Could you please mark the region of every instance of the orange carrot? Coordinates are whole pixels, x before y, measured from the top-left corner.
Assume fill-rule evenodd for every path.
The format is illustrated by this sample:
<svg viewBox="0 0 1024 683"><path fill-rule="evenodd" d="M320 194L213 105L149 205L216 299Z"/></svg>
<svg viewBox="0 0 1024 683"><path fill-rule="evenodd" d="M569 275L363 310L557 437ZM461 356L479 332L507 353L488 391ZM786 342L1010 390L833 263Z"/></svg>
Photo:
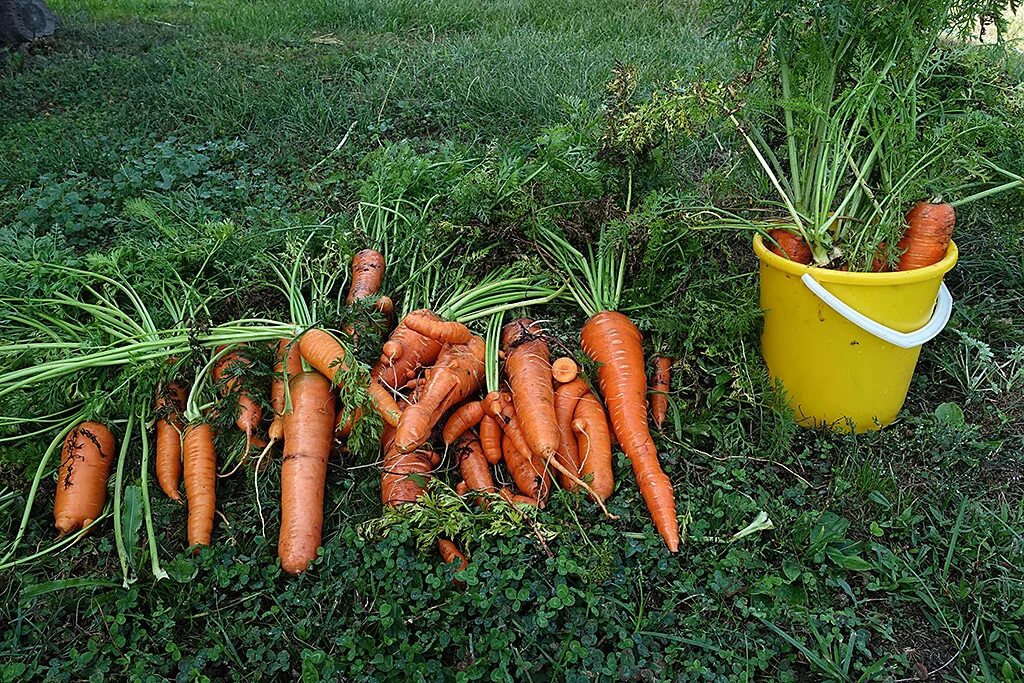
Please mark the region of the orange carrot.
<svg viewBox="0 0 1024 683"><path fill-rule="evenodd" d="M419 309L406 315L403 321L407 327L420 334L442 343L457 344L463 344L468 343L472 335L469 329L464 325L456 321L446 321L429 309Z"/></svg>
<svg viewBox="0 0 1024 683"><path fill-rule="evenodd" d="M614 479L612 467L612 456L610 432L606 414L600 402L591 391L577 401L572 425L577 438L580 465L579 470L581 478L587 479L594 494L602 500L608 499L614 489Z"/></svg>
<svg viewBox="0 0 1024 683"><path fill-rule="evenodd" d="M571 381L558 387L555 392L554 402L557 426L559 431L559 448L557 454L558 460L568 469L579 472L580 459L577 444L577 439L572 427L573 416L579 399L590 391L585 381L578 377ZM572 489L575 484L559 471L559 481L563 488Z"/></svg>
<svg viewBox="0 0 1024 683"><path fill-rule="evenodd" d="M460 561L457 571L464 571L468 566L468 560L455 544L449 540L444 538L438 538L438 543L439 551L445 564L449 564L456 560ZM461 588L465 585L462 581L455 580L452 582Z"/></svg>
<svg viewBox="0 0 1024 683"><path fill-rule="evenodd" d="M501 459L501 444L502 430L500 425L494 418L489 415L483 415L481 419L479 428L481 445L487 462L491 465L497 464Z"/></svg>
<svg viewBox="0 0 1024 683"><path fill-rule="evenodd" d="M283 438L284 430L284 416L286 399L285 382L302 372L301 357L299 351L299 345L292 340L282 339L278 341L277 359L271 384L271 404L274 413L274 417L268 431L268 435L272 441L279 441Z"/></svg>
<svg viewBox="0 0 1024 683"><path fill-rule="evenodd" d="M445 445L451 445L470 428L478 425L483 417L483 407L481 401L472 401L461 406L450 416L443 429L443 438Z"/></svg>
<svg viewBox="0 0 1024 683"><path fill-rule="evenodd" d="M183 470L185 489L188 505L187 537L189 546L200 545L210 545L215 512L216 462L212 428L207 422L190 424L185 430L183 442Z"/></svg>
<svg viewBox="0 0 1024 683"><path fill-rule="evenodd" d="M484 455L479 439L471 432L467 432L456 441L455 453L461 475L466 485L467 491L494 493L496 489L489 465ZM478 505L487 502L481 498L477 498Z"/></svg>
<svg viewBox="0 0 1024 683"><path fill-rule="evenodd" d="M346 439L350 435L355 423L359 421L362 416L362 410L358 407L346 417L346 409L342 407L338 409L335 425L335 437L339 439Z"/></svg>
<svg viewBox="0 0 1024 683"><path fill-rule="evenodd" d="M656 448L651 438L647 424L646 380L640 331L625 315L614 311L602 311L593 316L584 326L581 337L584 352L597 363L601 390L607 405L615 435L630 460L641 492L656 528L672 553L678 550L679 536L672 485L660 466Z"/></svg>
<svg viewBox="0 0 1024 683"><path fill-rule="evenodd" d="M382 442L385 453L382 480L382 503L389 507L396 507L402 504L415 501L424 490L421 482L430 477L434 467L432 454L424 450L418 450L408 453L400 453L395 446L395 429L385 426Z"/></svg>
<svg viewBox="0 0 1024 683"><path fill-rule="evenodd" d="M955 224L955 210L951 205L918 202L906 216L907 229L897 247L903 251L899 261L898 270L902 271L922 268L939 262L945 257Z"/></svg>
<svg viewBox="0 0 1024 683"><path fill-rule="evenodd" d="M652 417L656 425L661 428L667 416L668 402L668 393L670 389L672 357L658 356L654 360L655 371L650 388L650 404Z"/></svg>
<svg viewBox="0 0 1024 683"><path fill-rule="evenodd" d="M557 383L564 384L572 381L577 377L578 371L578 366L574 359L563 356L554 361L551 368L552 376Z"/></svg>
<svg viewBox="0 0 1024 683"><path fill-rule="evenodd" d="M314 328L308 330L300 337L299 350L302 357L306 362L330 380L336 386L340 381L339 373L347 372L346 349L326 331ZM394 399L375 379L371 379L367 391L374 404L376 410L387 424L397 424L399 414Z"/></svg>
<svg viewBox="0 0 1024 683"><path fill-rule="evenodd" d="M505 464L518 488L541 507L547 499L550 492L550 479L542 463L532 457L527 451L526 455L514 445L514 441L506 431L502 444L503 455Z"/></svg>
<svg viewBox="0 0 1024 683"><path fill-rule="evenodd" d="M522 494L513 492L507 488L501 488L498 493L506 502L513 504L527 504L534 507L538 507L538 500Z"/></svg>
<svg viewBox="0 0 1024 683"><path fill-rule="evenodd" d="M163 492L173 500L181 502L181 496L178 490L182 473L182 436L181 432L184 428L180 414L186 399L186 391L178 382L170 382L163 390L158 392L155 404L156 424L156 438L155 465L157 482Z"/></svg>
<svg viewBox="0 0 1024 683"><path fill-rule="evenodd" d="M115 456L116 439L106 426L98 422L86 421L73 428L65 438L60 465L58 469L57 482L54 504L54 524L62 536L89 525L101 515L106 501L107 482Z"/></svg>
<svg viewBox="0 0 1024 683"><path fill-rule="evenodd" d="M402 413L396 432L395 445L400 452L407 453L417 448L428 439L437 417L478 390L484 375L484 340L474 335L468 344L450 344L445 346L439 355L436 363L428 375L428 382L418 388L415 403Z"/></svg>
<svg viewBox="0 0 1024 683"><path fill-rule="evenodd" d="M442 348L442 343L411 330L402 321L393 331L389 340L384 345L380 360L371 371L371 376L387 387L398 389L414 378L420 369L435 362Z"/></svg>
<svg viewBox="0 0 1024 683"><path fill-rule="evenodd" d="M237 426L246 436L243 460L247 457L250 449L254 445L261 447L262 439L255 435L262 417L262 409L251 397L246 390L239 375L230 371L239 366L247 366L252 362L238 351L226 353L215 365L213 371L214 381L223 382L223 395L227 396L233 394L237 394L237 412L235 421Z"/></svg>
<svg viewBox="0 0 1024 683"><path fill-rule="evenodd" d="M801 236L784 229L774 229L769 231L769 235L777 244L769 244L770 250L774 253L801 264L809 264L813 258L812 252Z"/></svg>
<svg viewBox="0 0 1024 683"><path fill-rule="evenodd" d="M351 262L352 282L346 300L346 304L350 305L355 301L373 296L378 292L385 276L385 264L384 257L374 249L363 249L355 254Z"/></svg>
<svg viewBox="0 0 1024 683"><path fill-rule="evenodd" d="M542 457L546 462L557 453L559 446L559 435L554 406L554 391L552 385L548 346L539 327L530 319L518 319L509 323L503 328L501 338L502 349L505 353L505 367L511 388L513 404L521 427L533 454Z"/></svg>
<svg viewBox="0 0 1024 683"><path fill-rule="evenodd" d="M327 463L331 448L335 420L334 399L329 381L317 372L306 372L297 375L288 382L293 409L284 418L285 435L281 476L281 527L279 537L278 552L283 572L294 575L303 572L315 558L321 542Z"/></svg>

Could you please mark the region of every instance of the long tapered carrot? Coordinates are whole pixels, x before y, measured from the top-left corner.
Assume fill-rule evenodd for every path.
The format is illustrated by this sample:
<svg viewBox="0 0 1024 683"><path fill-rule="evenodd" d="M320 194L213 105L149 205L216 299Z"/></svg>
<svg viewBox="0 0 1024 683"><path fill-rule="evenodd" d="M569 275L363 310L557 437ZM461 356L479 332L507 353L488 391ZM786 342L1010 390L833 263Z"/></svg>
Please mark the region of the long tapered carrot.
<svg viewBox="0 0 1024 683"><path fill-rule="evenodd" d="M115 456L116 440L110 430L101 423L87 420L73 428L65 438L58 470L54 507L54 524L62 536L89 525L101 515L106 501L107 483Z"/></svg>
<svg viewBox="0 0 1024 683"><path fill-rule="evenodd" d="M593 492L604 501L613 493L614 487L611 442L608 421L603 407L593 392L588 392L576 403L572 425L577 439L577 445L579 456L579 470L581 478L588 481Z"/></svg>
<svg viewBox="0 0 1024 683"><path fill-rule="evenodd" d="M654 373L650 387L650 406L653 419L656 426L661 428L667 416L668 402L668 394L670 390L672 357L659 356L654 359Z"/></svg>
<svg viewBox="0 0 1024 683"><path fill-rule="evenodd" d="M579 399L591 390L582 378L577 377L571 381L561 385L555 390L554 403L557 425L559 432L559 448L556 456L565 467L578 472L580 461L577 443L577 439L572 427L573 416ZM563 488L572 489L575 484L568 479L565 475L559 472L559 481Z"/></svg>
<svg viewBox="0 0 1024 683"><path fill-rule="evenodd" d="M327 463L331 448L335 419L334 399L329 381L317 372L306 372L293 377L288 384L293 409L284 418L285 435L281 476L281 526L278 545L278 552L283 572L294 575L303 572L316 557L322 538L323 516Z"/></svg>
<svg viewBox="0 0 1024 683"><path fill-rule="evenodd" d="M906 216L907 228L897 247L903 252L899 260L898 270L903 271L925 267L939 262L945 257L955 224L955 210L951 205L918 202Z"/></svg>
<svg viewBox="0 0 1024 683"><path fill-rule="evenodd" d="M156 435L155 466L157 482L163 492L173 500L181 502L181 496L178 490L182 474L182 432L184 428L180 413L183 409L187 393L182 385L176 382L172 382L158 390L155 406L156 422L155 427Z"/></svg>
<svg viewBox="0 0 1024 683"><path fill-rule="evenodd" d="M484 378L484 340L473 335L468 344L450 344L445 346L428 376L428 382L417 389L416 402L402 413L396 432L395 445L400 452L410 452L422 445L430 437L430 432L440 415L478 390Z"/></svg>
<svg viewBox="0 0 1024 683"><path fill-rule="evenodd" d="M481 443L485 458L490 465L496 465L501 459L501 444L502 430L500 424L492 417L486 414L482 416L479 427L479 434Z"/></svg>
<svg viewBox="0 0 1024 683"><path fill-rule="evenodd" d="M769 232L769 236L778 244L770 244L769 248L774 253L797 263L808 264L812 261L813 255L810 248L800 235L783 229L774 229Z"/></svg>
<svg viewBox="0 0 1024 683"><path fill-rule="evenodd" d="M479 424L484 415L482 401L472 401L464 404L454 411L444 426L442 434L445 445L451 445L469 429Z"/></svg>
<svg viewBox="0 0 1024 683"><path fill-rule="evenodd" d="M274 412L274 416L268 431L269 438L274 441L280 441L284 434L284 414L286 406L286 382L302 372L301 356L299 352L299 344L291 339L279 339L273 377L271 383L271 405Z"/></svg>
<svg viewBox="0 0 1024 683"><path fill-rule="evenodd" d="M656 528L671 552L678 551L679 537L672 484L662 469L647 424L647 385L640 332L628 317L616 311L601 311L589 319L580 333L584 352L599 365L598 369L600 388L608 408L611 424L618 441L629 458L641 492Z"/></svg>
<svg viewBox="0 0 1024 683"><path fill-rule="evenodd" d="M200 545L210 545L216 505L216 455L214 447L212 426L205 422L190 424L185 430L183 442L183 475L188 506L187 537L189 546Z"/></svg>
<svg viewBox="0 0 1024 683"><path fill-rule="evenodd" d="M418 333L442 343L457 344L463 344L468 343L472 335L469 329L463 324L456 321L447 321L428 309L419 309L406 315L403 321L407 327Z"/></svg>
<svg viewBox="0 0 1024 683"><path fill-rule="evenodd" d="M554 395L548 346L539 327L530 319L517 319L506 324L502 331L501 343L505 356L505 368L511 389L513 404L521 427L533 453L547 460L555 456L559 447L559 432L554 406Z"/></svg>
<svg viewBox="0 0 1024 683"><path fill-rule="evenodd" d="M346 360L347 353L344 347L328 333L320 329L312 328L303 333L299 341L299 350L302 358L310 365L330 380L336 386L340 381L339 373L344 373L349 369ZM367 390L375 408L387 424L394 426L398 423L399 415L394 399L375 379L371 379Z"/></svg>

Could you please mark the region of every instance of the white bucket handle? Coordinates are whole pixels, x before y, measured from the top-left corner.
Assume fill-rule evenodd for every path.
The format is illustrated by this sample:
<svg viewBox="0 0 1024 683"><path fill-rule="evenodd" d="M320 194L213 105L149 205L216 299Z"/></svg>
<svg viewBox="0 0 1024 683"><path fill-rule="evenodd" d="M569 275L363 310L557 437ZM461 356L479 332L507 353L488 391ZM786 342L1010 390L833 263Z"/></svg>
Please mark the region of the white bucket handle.
<svg viewBox="0 0 1024 683"><path fill-rule="evenodd" d="M940 286L932 317L926 325L916 331L905 333L894 330L871 319L854 309L829 292L808 273L804 273L801 278L806 287L827 305L848 321L865 331L882 340L901 348L907 349L917 347L934 338L944 329L951 315L953 302L952 297L944 282Z"/></svg>

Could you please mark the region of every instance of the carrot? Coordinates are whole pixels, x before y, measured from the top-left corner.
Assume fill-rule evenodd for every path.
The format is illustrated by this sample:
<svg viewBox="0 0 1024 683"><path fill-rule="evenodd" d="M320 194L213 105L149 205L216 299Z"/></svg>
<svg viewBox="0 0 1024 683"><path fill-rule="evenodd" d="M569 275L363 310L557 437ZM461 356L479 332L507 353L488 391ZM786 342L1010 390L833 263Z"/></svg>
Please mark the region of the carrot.
<svg viewBox="0 0 1024 683"><path fill-rule="evenodd" d="M456 443L455 452L461 475L466 485L467 492L472 491L494 493L496 489L489 465L484 455L479 439L471 432L467 432L460 437ZM485 501L478 497L477 502L482 505Z"/></svg>
<svg viewBox="0 0 1024 683"><path fill-rule="evenodd" d="M444 347L428 376L428 382L418 388L416 402L402 413L396 432L395 445L400 452L407 453L419 447L429 438L431 431L439 416L477 390L484 377L484 341L474 335L468 344L449 344Z"/></svg>
<svg viewBox="0 0 1024 683"><path fill-rule="evenodd" d="M534 507L538 507L538 500L519 493L513 493L509 488L501 488L498 493L505 501L511 504L526 504Z"/></svg>
<svg viewBox="0 0 1024 683"><path fill-rule="evenodd" d="M189 424L185 431L183 442L183 470L185 488L188 504L187 537L189 546L200 545L210 545L215 511L216 463L212 428L207 422Z"/></svg>
<svg viewBox="0 0 1024 683"><path fill-rule="evenodd" d="M344 407L338 409L335 425L335 437L339 439L346 439L350 435L355 423L361 419L362 415L362 409L357 407L345 420L345 415L346 411Z"/></svg>
<svg viewBox="0 0 1024 683"><path fill-rule="evenodd" d="M559 448L557 454L558 460L567 468L578 472L580 459L577 444L577 439L572 427L573 416L579 399L590 391L585 381L578 377L569 382L561 385L555 391L554 402L557 426L559 431ZM565 475L559 472L559 481L563 488L573 488L573 483Z"/></svg>
<svg viewBox="0 0 1024 683"><path fill-rule="evenodd" d="M801 236L784 229L774 229L769 231L769 235L776 244L769 245L770 250L774 253L801 264L809 264L813 258L811 250Z"/></svg>
<svg viewBox="0 0 1024 683"><path fill-rule="evenodd" d="M173 500L181 502L181 496L178 490L182 473L182 430L184 426L181 422L180 412L184 406L186 395L185 389L178 382L171 382L163 390L158 392L155 404L156 422L156 440L155 463L157 482L163 492Z"/></svg>
<svg viewBox="0 0 1024 683"><path fill-rule="evenodd" d="M559 446L559 435L554 406L554 392L551 380L551 372L548 347L538 326L530 319L518 319L509 323L503 328L501 338L502 349L505 353L505 368L510 384L513 403L519 423L533 453L547 461L557 453Z"/></svg>
<svg viewBox="0 0 1024 683"><path fill-rule="evenodd" d="M538 463L529 453L525 453L515 446L513 438L507 432L503 438L502 447L505 464L517 487L542 508L550 492L550 479L542 463Z"/></svg>
<svg viewBox="0 0 1024 683"><path fill-rule="evenodd" d="M483 415L480 422L479 433L481 443L485 458L490 465L494 465L501 461L501 442L502 430L500 425L494 418L489 415Z"/></svg>
<svg viewBox="0 0 1024 683"><path fill-rule="evenodd" d="M438 538L438 545L439 551L445 564L451 564L454 560L459 560L459 565L456 571L460 572L464 570L468 567L468 560L465 556L452 541L444 538ZM465 588L465 583L456 579L452 581L458 588Z"/></svg>
<svg viewBox="0 0 1024 683"><path fill-rule="evenodd" d="M658 356L654 360L655 372L650 385L650 405L652 417L657 427L661 428L667 416L668 402L668 393L670 389L672 357Z"/></svg>
<svg viewBox="0 0 1024 683"><path fill-rule="evenodd" d="M58 469L57 482L54 504L54 524L62 536L89 525L102 514L106 500L107 482L115 456L116 441L110 430L103 424L92 421L85 421L73 428L66 437L63 446L61 463Z"/></svg>
<svg viewBox="0 0 1024 683"><path fill-rule="evenodd" d="M385 454L383 465L382 486L382 503L389 507L396 507L402 504L415 501L424 490L423 486L420 482L430 477L434 467L433 454L424 450L418 450L408 453L399 452L395 445L396 430L389 426L385 426L382 442L384 446Z"/></svg>
<svg viewBox="0 0 1024 683"><path fill-rule="evenodd" d="M608 408L611 424L616 437L630 460L641 492L656 528L672 553L678 550L679 538L672 484L661 468L655 447L647 426L646 386L641 334L628 317L618 312L605 310L595 314L582 328L581 339L584 352L599 365L598 370L600 387Z"/></svg>
<svg viewBox="0 0 1024 683"><path fill-rule="evenodd" d="M385 264L384 257L374 249L363 249L354 255L351 263L352 283L346 298L346 304L350 305L355 301L373 296L378 292L385 276Z"/></svg>
<svg viewBox="0 0 1024 683"><path fill-rule="evenodd" d="M612 467L612 452L608 421L604 409L593 392L589 392L576 403L572 426L576 434L580 465L579 469L581 478L588 479L594 493L602 500L607 499L614 491L614 479Z"/></svg>
<svg viewBox="0 0 1024 683"><path fill-rule="evenodd" d="M459 344L468 343L472 335L469 329L463 324L456 321L446 321L429 309L419 309L406 315L403 321L408 328L422 335L442 343Z"/></svg>
<svg viewBox="0 0 1024 683"><path fill-rule="evenodd" d="M918 202L906 216L907 228L898 246L903 252L899 260L898 270L902 271L922 268L939 262L945 257L955 224L955 210L951 205Z"/></svg>
<svg viewBox="0 0 1024 683"><path fill-rule="evenodd" d="M445 445L451 445L469 429L479 424L483 416L483 407L481 401L472 401L461 406L450 416L443 429L443 438Z"/></svg>
<svg viewBox="0 0 1024 683"><path fill-rule="evenodd" d="M299 345L292 340L282 338L278 343L277 359L271 384L271 404L274 413L274 417L268 430L268 436L273 441L279 441L283 438L284 430L284 416L286 400L285 382L302 372L301 357L299 351Z"/></svg>
<svg viewBox="0 0 1024 683"><path fill-rule="evenodd" d="M303 333L299 341L299 350L302 357L306 362L330 380L335 385L340 383L339 372L346 372L348 368L345 359L347 353L344 347L328 333L320 329L312 328ZM386 423L393 425L397 424L399 412L394 400L391 396L375 379L371 379L367 391L374 404L375 409L382 417Z"/></svg>
<svg viewBox="0 0 1024 683"><path fill-rule="evenodd" d="M428 366L435 362L442 348L442 343L411 330L402 322L397 326L384 346L381 358L371 372L371 376L382 384L393 389L398 389L414 378L421 367Z"/></svg>
<svg viewBox="0 0 1024 683"><path fill-rule="evenodd" d="M262 440L254 436L262 417L262 409L251 397L247 392L239 376L228 372L237 365L248 366L251 361L239 352L230 352L221 358L215 365L213 371L214 381L223 382L223 395L237 394L237 412L235 422L238 427L246 436L243 460L247 458L250 448L255 444L263 445ZM229 377L224 382L225 374Z"/></svg>
<svg viewBox="0 0 1024 683"><path fill-rule="evenodd" d="M571 382L577 377L578 371L578 366L574 359L563 356L554 361L551 368L552 376L556 382L563 384Z"/></svg>
<svg viewBox="0 0 1024 683"><path fill-rule="evenodd" d="M456 493L460 496L465 496L469 491L468 487L465 481L461 481L457 483L455 489Z"/></svg>
<svg viewBox="0 0 1024 683"><path fill-rule="evenodd" d="M334 400L329 381L317 372L306 372L297 375L288 382L293 408L284 418L285 435L281 476L281 527L279 537L278 552L283 572L294 575L303 572L315 558L322 539L323 513L327 463L331 448L335 421Z"/></svg>

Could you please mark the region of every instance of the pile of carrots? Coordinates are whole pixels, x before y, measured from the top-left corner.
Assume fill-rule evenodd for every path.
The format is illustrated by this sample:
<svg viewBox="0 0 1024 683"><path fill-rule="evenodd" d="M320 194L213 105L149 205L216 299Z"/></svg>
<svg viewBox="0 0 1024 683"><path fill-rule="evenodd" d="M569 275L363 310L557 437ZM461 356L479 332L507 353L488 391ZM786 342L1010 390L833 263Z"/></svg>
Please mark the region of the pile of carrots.
<svg viewBox="0 0 1024 683"><path fill-rule="evenodd" d="M949 204L939 204L919 201L906 216L907 226L897 248L900 255L896 270L905 271L926 267L941 261L946 255L955 225L955 209ZM774 229L768 232L773 243L770 248L774 253L801 264L810 264L812 260L811 250L800 236L784 229ZM886 272L890 268L886 252L888 247L883 243L872 263L871 272Z"/></svg>
<svg viewBox="0 0 1024 683"><path fill-rule="evenodd" d="M667 415L671 359L657 358L651 387L646 380L639 331L623 314L608 310L593 316L581 332L582 351L599 363L599 396L569 356L552 360L547 333L538 322L524 317L506 322L495 339L479 337L461 322L446 320L426 308L407 313L384 342L365 389L384 424L381 440L381 504L393 508L415 503L445 458L454 458L460 476L454 491L485 508L494 500L543 508L555 483L569 490L580 489L608 515L605 503L615 489L611 451L616 434L630 460L654 523L672 553L678 549L679 539L672 485L662 470L648 428L648 409L659 427ZM249 362L241 345L216 349L207 374L235 406L235 424L245 437L245 454L263 451L249 462L259 469L276 446L281 446L281 513L278 552L283 572L301 574L316 557L322 537L328 459L335 439L345 439L362 413L339 404L337 385L350 376L351 353L331 332L314 327L275 343L276 359L268 401L274 412L265 438L259 431L264 412L239 373ZM198 376L194 386L179 380L160 386L155 397L156 479L168 498L182 502L179 485L184 481L189 546L211 544L216 508L217 460L210 417L195 407L192 395L202 380ZM70 430L65 440L54 509L55 524L62 535L89 525L102 514L116 445L114 435L102 424L87 421ZM348 303L367 298L386 320L392 313L391 299L379 293L385 270L384 256L367 248L354 256ZM489 350L504 361L497 386L487 386L488 341L501 348ZM450 539L439 540L441 557L465 567L468 559ZM503 486L494 468L502 463L511 480ZM345 330L348 336L378 332Z"/></svg>

